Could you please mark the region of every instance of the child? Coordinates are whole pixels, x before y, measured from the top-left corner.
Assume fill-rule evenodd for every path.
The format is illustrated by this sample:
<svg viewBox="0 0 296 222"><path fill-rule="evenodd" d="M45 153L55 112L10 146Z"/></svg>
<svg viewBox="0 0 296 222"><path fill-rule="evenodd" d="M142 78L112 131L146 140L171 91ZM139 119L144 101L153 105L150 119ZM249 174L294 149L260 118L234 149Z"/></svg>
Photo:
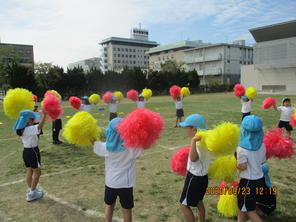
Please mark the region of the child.
<svg viewBox="0 0 296 222"><path fill-rule="evenodd" d="M136 159L143 153L143 149L135 149L127 148L123 145L124 141L120 137L119 133L117 131L117 127L118 123L123 119L119 118L115 118L110 121L107 129L106 130L106 143L98 142L94 142L94 151L97 155L105 157L105 194L104 201L106 205L105 208L105 222L111 222L116 201L117 197L119 197L120 203L123 210L123 222L132 222L132 208L134 207L133 192L133 187L135 186L136 178Z"/></svg>
<svg viewBox="0 0 296 222"><path fill-rule="evenodd" d="M40 116L36 118L34 120L34 125L38 125L40 122L40 117L42 113L42 112L38 110L38 106L37 102L34 106L34 110L32 111L37 115L35 116ZM43 131L41 128L40 133L38 136L39 137L41 135L43 135Z"/></svg>
<svg viewBox="0 0 296 222"><path fill-rule="evenodd" d="M289 137L291 136L291 132L293 129L293 128L290 124L290 118L293 112L294 112L294 108L291 104L291 102L290 98L284 98L283 97L282 102L283 105L278 107L274 106L274 109L281 112L280 119L279 124L278 122L278 127L281 128L285 128L286 131Z"/></svg>
<svg viewBox="0 0 296 222"><path fill-rule="evenodd" d="M208 176L209 158L208 154L205 149L200 149L196 144L201 138L195 137L196 131L202 129L206 129L206 123L204 117L198 114L192 114L186 118L184 122L180 123L180 126L186 129L188 135L191 140L191 145L187 165L187 173L183 190L181 195L180 202L180 206L184 214L186 221L190 222L194 222L195 218L193 213L190 207L197 207L197 212L199 221L204 222L205 220L205 208L203 202L203 198L205 194L206 190L208 186Z"/></svg>
<svg viewBox="0 0 296 222"><path fill-rule="evenodd" d="M43 195L43 190L37 189L37 185L41 174L41 159L38 144L39 141L38 136L45 123L46 113L44 113L38 125L34 125L34 119L41 117L36 114L30 110L24 110L20 112L20 116L12 129L16 130L17 135L21 136L24 148L23 153L23 160L27 169L26 176L26 181L29 189L26 194L26 199L28 202L37 199L41 198Z"/></svg>
<svg viewBox="0 0 296 222"><path fill-rule="evenodd" d="M245 116L251 115L251 110L252 100L251 100L246 96L242 96L241 98L242 110L241 108L242 116L242 120L243 120Z"/></svg>
<svg viewBox="0 0 296 222"><path fill-rule="evenodd" d="M118 116L117 114L118 106L117 98L116 97L112 97L112 98L109 104L110 115L109 119L110 121Z"/></svg>
<svg viewBox="0 0 296 222"><path fill-rule="evenodd" d="M178 126L178 123L181 123L182 121L182 117L184 117L183 104L183 97L182 99L179 95L179 97L177 97L175 101L176 111L176 123L175 128L179 127Z"/></svg>
<svg viewBox="0 0 296 222"><path fill-rule="evenodd" d="M86 111L86 112L90 113L92 108L94 107L94 105L89 103L88 97L87 96L83 96L85 97L82 97L81 101L81 105L80 110Z"/></svg>
<svg viewBox="0 0 296 222"><path fill-rule="evenodd" d="M62 122L61 118L59 118L53 121L52 122L52 134L53 144L58 145L63 143L63 142L59 140L59 135L60 131L62 128Z"/></svg>
<svg viewBox="0 0 296 222"><path fill-rule="evenodd" d="M264 179L261 164L265 162L266 158L266 151L265 147L263 143L263 139L264 133L262 127L262 119L254 115L249 115L244 118L241 125L241 133L240 137L239 146L237 149L237 168L239 169L240 173L239 172L240 182L237 190L238 206L239 209L238 214L238 222L245 222L248 216L252 222L260 222L262 221L260 217L256 212L256 203L259 197L258 190L264 186Z"/></svg>
<svg viewBox="0 0 296 222"><path fill-rule="evenodd" d="M263 189L262 189L258 192L260 192L259 198L257 201L257 213L261 216L266 216L270 214L275 210L276 206L276 192L277 192L276 188L271 187L271 183L270 178L268 174L269 170L269 166L265 163L261 165L261 167L264 175L265 183Z"/></svg>
<svg viewBox="0 0 296 222"><path fill-rule="evenodd" d="M141 93L138 97L138 101L136 101L137 105L137 108L145 108L146 101L145 100L143 95Z"/></svg>

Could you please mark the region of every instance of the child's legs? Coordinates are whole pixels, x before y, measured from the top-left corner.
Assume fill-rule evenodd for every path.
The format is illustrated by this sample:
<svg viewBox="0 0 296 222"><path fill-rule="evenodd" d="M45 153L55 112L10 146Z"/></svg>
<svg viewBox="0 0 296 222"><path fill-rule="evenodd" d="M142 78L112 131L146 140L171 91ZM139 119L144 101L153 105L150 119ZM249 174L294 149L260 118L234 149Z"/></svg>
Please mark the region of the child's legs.
<svg viewBox="0 0 296 222"><path fill-rule="evenodd" d="M187 222L195 222L195 218L193 213L190 207L187 206L180 203L180 207L184 215Z"/></svg>
<svg viewBox="0 0 296 222"><path fill-rule="evenodd" d="M105 205L105 222L112 222L113 213L114 209L116 203L115 203L111 205Z"/></svg>
<svg viewBox="0 0 296 222"><path fill-rule="evenodd" d="M246 220L246 213L241 211L238 211L237 220L239 222L245 222Z"/></svg>
<svg viewBox="0 0 296 222"><path fill-rule="evenodd" d="M123 222L132 222L132 209L128 209L122 208L123 216Z"/></svg>
<svg viewBox="0 0 296 222"><path fill-rule="evenodd" d="M202 200L201 199L198 203L197 207L197 211L198 217L200 222L205 222L205 208Z"/></svg>
<svg viewBox="0 0 296 222"><path fill-rule="evenodd" d="M33 170L32 181L31 186L31 190L35 190L39 181L39 179L41 175L41 170L40 168L36 168L34 169Z"/></svg>
<svg viewBox="0 0 296 222"><path fill-rule="evenodd" d="M30 188L31 188L32 181L33 169L31 167L27 167L29 168L26 168L26 181L29 189Z"/></svg>
<svg viewBox="0 0 296 222"><path fill-rule="evenodd" d="M250 211L246 213L248 215L252 222L262 222L261 218L260 217L256 212L257 211Z"/></svg>

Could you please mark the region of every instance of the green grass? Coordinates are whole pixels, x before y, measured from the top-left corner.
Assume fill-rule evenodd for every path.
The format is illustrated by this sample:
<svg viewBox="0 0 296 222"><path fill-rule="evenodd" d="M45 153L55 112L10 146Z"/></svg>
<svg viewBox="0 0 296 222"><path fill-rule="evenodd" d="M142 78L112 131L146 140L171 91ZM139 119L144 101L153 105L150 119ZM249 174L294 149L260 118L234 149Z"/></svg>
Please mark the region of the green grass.
<svg viewBox="0 0 296 222"><path fill-rule="evenodd" d="M145 151L144 155L137 161L137 184L134 190L135 205L134 212L134 219L138 221L184 221L178 202L184 181L183 177L174 174L170 171L169 164L170 158L178 148L187 145L190 141L183 130L172 128L175 120L175 109L174 104L170 98L164 96L152 98L147 105L147 108L157 111L162 115L166 122L165 129L155 147ZM44 129L45 135L41 136L40 148L42 152L42 175L53 173L53 175L41 177L40 183L42 187L50 193L68 202L85 208L103 212L104 208L103 196L104 192L104 160L94 155L91 148L79 148L65 143L59 146L51 145L51 125L49 122ZM0 140L0 221L16 221L20 222L35 221L98 221L98 218L87 217L82 213L60 204L46 197L33 203L26 203L25 198L26 186L24 182L6 186L1 185L8 182L24 179L25 171L22 159L22 145L20 140L12 129L14 121L5 116L1 103L0 113ZM278 186L277 209L273 216L268 217L265 221L277 221L290 222L295 221L296 210L295 159L278 161L274 159L268 160L270 167L270 174L273 185ZM199 113L205 116L209 127L224 121L230 121L239 124L241 119L240 102L231 94L218 94L193 95L185 99L184 104L185 114ZM262 117L265 129L271 128L277 124L280 114L272 110L261 110L261 101L269 95L259 95L253 103L253 113ZM222 219L216 210L217 196L206 196L204 200L207 212L207 221L220 221L224 222L235 221L234 219ZM94 109L94 117L98 119L98 124L105 129L108 122L108 111L99 111ZM126 100L119 106L120 115L124 116L134 108L135 104ZM71 116L76 112L64 103L65 113L63 121L64 125L67 120L66 116ZM118 203L115 210L115 216L121 217L120 203ZM217 182L211 180L209 186L216 186ZM275 96L279 102L283 96ZM296 97L291 95L292 101L296 101ZM61 174L54 174L65 170L69 170Z"/></svg>

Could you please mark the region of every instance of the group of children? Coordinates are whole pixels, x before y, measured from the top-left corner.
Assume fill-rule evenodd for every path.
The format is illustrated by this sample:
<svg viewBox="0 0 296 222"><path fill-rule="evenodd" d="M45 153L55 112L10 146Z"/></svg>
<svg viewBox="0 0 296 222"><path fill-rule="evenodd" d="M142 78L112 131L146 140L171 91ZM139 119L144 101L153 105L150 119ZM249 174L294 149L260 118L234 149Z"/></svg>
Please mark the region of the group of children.
<svg viewBox="0 0 296 222"><path fill-rule="evenodd" d="M238 222L244 222L248 216L253 222L262 221L259 215L270 212L275 209L275 196L270 194L266 203L266 197L259 196L258 191L259 188L271 187L270 180L268 176L268 166L264 165L265 159L265 147L263 143L263 124L261 118L251 114L251 100L244 97L240 99L243 105L242 111L243 115L239 145L236 152L237 166L239 172L240 182L238 188L242 191L237 193L238 203ZM113 211L118 196L123 210L123 218L125 222L132 221L132 208L134 207L133 190L136 180L136 172L135 168L136 160L143 152L143 149L131 149L124 146L124 142L117 131L117 125L123 120L117 117L117 113L118 101L113 97L109 105L110 111L110 121L108 127L105 132L106 136L106 142L93 141L94 153L105 158L105 188L104 201L106 205L105 210L105 221L112 221ZM177 118L176 125L185 129L191 142L187 166L187 173L183 189L180 199L180 207L187 222L195 221L195 217L191 207L197 207L197 211L198 217L201 222L205 221L205 207L203 203L203 199L208 186L208 171L210 159L208 153L196 145L201 138L195 136L197 131L206 129L206 120L201 114L193 114L187 117L184 122L181 122L184 115L182 102L182 98L178 97L175 101ZM37 108L33 111L27 110L23 110L14 126L14 130L21 136L24 148L23 153L23 159L27 170L26 179L29 190L26 193L26 200L30 201L43 197L43 191L36 188L41 174L41 158L38 146L39 136L45 123L46 113L43 111L41 119ZM283 98L283 106L274 108L282 112L279 127L283 127L289 132L293 129L288 123L287 117L294 109L289 98ZM80 109L90 112L91 108L87 98L85 96L82 100L83 105ZM143 96L140 95L136 105L142 109L145 105L145 101ZM61 130L61 122L59 123L53 123L53 128L60 124L57 128Z"/></svg>

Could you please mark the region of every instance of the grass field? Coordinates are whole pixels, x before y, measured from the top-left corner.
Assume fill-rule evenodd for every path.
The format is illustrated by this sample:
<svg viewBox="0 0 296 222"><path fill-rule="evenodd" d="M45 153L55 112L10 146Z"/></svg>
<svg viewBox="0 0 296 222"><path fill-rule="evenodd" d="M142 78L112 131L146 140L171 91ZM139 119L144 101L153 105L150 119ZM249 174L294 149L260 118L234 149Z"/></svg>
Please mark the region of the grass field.
<svg viewBox="0 0 296 222"><path fill-rule="evenodd" d="M41 187L49 193L41 200L30 203L25 202L25 192L27 188L24 180L25 170L22 159L22 145L20 140L12 129L14 121L6 117L3 112L3 107L1 103L0 114L0 196L0 221L16 221L20 222L37 221L47 222L64 221L78 222L85 221L104 221L100 215L104 209L103 195L104 189L104 159L94 155L91 148L80 148L65 143L59 146L52 144L51 135L51 123L47 124L44 130L45 135L41 136L40 146L42 158L42 176L40 182ZM176 150L187 145L190 141L183 130L179 128L173 129L175 118L175 105L169 97L154 97L147 103L147 108L157 111L162 115L166 123L165 129L156 145L144 153L137 162L137 184L134 190L135 205L134 212L134 221L151 221L155 222L166 221L172 222L185 221L178 204L180 194L183 186L184 178L171 172L169 166L169 160ZM277 208L273 215L264 220L271 221L294 222L296 214L296 193L295 158L288 160L278 160L274 159L268 160L270 167L270 175L273 185L278 187ZM185 99L184 104L185 115L199 113L205 116L209 127L224 120L239 124L241 117L240 111L241 107L239 100L230 94L208 94L194 95ZM261 110L261 101L269 95L259 95L253 103L253 113L262 117L264 121L264 129L271 128L277 124L280 114L272 110ZM207 212L207 221L217 221L221 222L234 221L234 219L223 219L217 212L216 207L218 196L205 196L204 200ZM108 121L108 110L100 111L94 109L93 114L101 127L106 128ZM135 104L126 100L119 106L120 115L123 116L134 108ZM65 113L63 121L64 125L67 120L66 116L72 116L75 111L64 102ZM120 218L122 214L118 203L114 215ZM217 186L217 181L210 181L209 186ZM274 96L279 101L284 96ZM292 101L296 102L296 96L291 96Z"/></svg>

